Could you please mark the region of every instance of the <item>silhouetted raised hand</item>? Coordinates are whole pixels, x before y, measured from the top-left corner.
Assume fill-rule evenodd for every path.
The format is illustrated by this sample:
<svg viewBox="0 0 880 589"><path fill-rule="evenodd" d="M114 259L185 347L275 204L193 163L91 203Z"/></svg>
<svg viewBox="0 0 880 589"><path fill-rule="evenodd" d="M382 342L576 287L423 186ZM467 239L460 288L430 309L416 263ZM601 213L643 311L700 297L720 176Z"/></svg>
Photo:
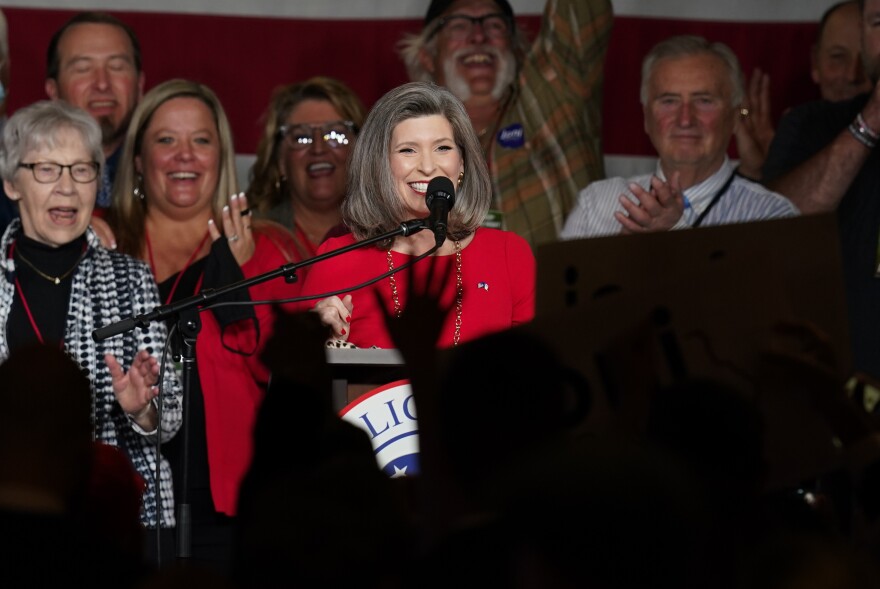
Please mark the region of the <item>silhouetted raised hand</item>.
<svg viewBox="0 0 880 589"><path fill-rule="evenodd" d="M406 283L405 306L396 317L381 300L376 300L384 315L388 331L404 359L411 382L419 420L420 473L418 502L424 522L423 537L425 547L431 547L440 539L466 509L463 497L452 476L448 458L440 438L439 407L440 398L438 353L436 346L443 326L453 306L441 304L440 297L444 281L455 279L452 269L441 277L437 271L435 256L426 262L430 265L425 281L418 283L409 276L407 281L397 279L398 284Z"/></svg>

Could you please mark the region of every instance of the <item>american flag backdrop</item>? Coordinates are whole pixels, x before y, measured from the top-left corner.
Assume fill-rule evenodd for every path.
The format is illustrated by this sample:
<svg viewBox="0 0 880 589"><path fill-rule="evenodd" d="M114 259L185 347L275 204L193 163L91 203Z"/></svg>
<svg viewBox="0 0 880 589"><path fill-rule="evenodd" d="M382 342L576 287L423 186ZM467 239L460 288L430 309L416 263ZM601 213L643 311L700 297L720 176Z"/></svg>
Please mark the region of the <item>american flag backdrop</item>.
<svg viewBox="0 0 880 589"><path fill-rule="evenodd" d="M217 91L232 121L237 151L246 162L257 146L261 125L260 119L274 87L320 74L336 77L349 84L369 106L388 89L408 80L394 47L404 32L418 31L429 0L152 0L149 5L141 0L16 0L2 4L9 26L11 65L9 111L44 97L45 51L52 33L77 11L89 8L109 11L133 26L141 41L147 88L169 78L186 77L205 83ZM644 133L638 96L639 70L642 57L657 41L674 34L694 33L729 44L739 56L747 76L757 66L770 73L773 111L776 118L788 107L819 97L809 77L809 54L821 14L834 0L628 0L613 0L615 22L607 59L604 95L604 143L609 174L644 168L653 151ZM544 0L511 0L521 25L533 34L538 30Z"/></svg>

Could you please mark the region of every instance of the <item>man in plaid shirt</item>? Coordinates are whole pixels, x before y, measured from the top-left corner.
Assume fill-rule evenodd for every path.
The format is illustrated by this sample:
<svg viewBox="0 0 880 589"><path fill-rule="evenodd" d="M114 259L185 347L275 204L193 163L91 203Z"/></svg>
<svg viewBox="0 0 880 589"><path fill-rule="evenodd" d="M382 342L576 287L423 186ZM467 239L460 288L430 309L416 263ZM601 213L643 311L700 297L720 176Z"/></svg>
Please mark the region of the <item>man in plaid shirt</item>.
<svg viewBox="0 0 880 589"><path fill-rule="evenodd" d="M514 19L508 0L431 0L421 34L408 36L400 45L411 79L429 81L448 87L464 104L481 141L493 177L493 205L484 225L511 230L524 237L533 245L558 239L565 218L575 204L579 189L603 176L601 137L601 108L604 59L613 18L610 0L548 0L539 35L530 48Z"/></svg>

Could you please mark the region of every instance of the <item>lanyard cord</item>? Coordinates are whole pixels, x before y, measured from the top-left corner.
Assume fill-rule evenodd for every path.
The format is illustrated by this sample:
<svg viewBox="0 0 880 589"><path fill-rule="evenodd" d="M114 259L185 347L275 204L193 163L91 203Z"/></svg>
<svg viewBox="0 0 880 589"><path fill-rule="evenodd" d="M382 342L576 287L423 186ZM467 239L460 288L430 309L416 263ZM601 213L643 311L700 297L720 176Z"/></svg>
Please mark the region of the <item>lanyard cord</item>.
<svg viewBox="0 0 880 589"><path fill-rule="evenodd" d="M210 233L206 232L204 237L195 249L175 280L164 304L167 305L171 302L178 286L183 276L192 264L206 242L210 238ZM156 270L151 243L148 232L145 232L145 237L148 253L150 267L154 277L156 277ZM195 289L195 293L199 291L203 279L204 273L198 279Z"/></svg>
<svg viewBox="0 0 880 589"><path fill-rule="evenodd" d="M721 198L728 190L736 174L734 171L728 178L720 189L714 195L708 205L693 224L692 227L699 227L708 214Z"/></svg>

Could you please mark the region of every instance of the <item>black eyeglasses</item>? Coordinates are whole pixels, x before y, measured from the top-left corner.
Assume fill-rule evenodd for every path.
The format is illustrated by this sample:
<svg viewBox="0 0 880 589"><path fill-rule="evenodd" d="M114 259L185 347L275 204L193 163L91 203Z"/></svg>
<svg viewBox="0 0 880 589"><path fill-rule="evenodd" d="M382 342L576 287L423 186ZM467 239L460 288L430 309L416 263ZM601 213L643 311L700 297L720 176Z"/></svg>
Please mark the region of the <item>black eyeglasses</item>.
<svg viewBox="0 0 880 589"><path fill-rule="evenodd" d="M474 26L479 24L487 37L493 39L500 39L508 36L512 28L512 20L506 14L494 13L477 17L455 14L440 18L436 27L429 37L429 39L436 35L441 30L452 39L458 41L467 39L473 32Z"/></svg>
<svg viewBox="0 0 880 589"><path fill-rule="evenodd" d="M78 162L73 164L65 165L52 162L36 162L34 163L19 163L17 167L21 168L30 169L36 181L40 183L51 183L57 181L61 176L64 169L68 169L71 177L76 183L88 183L93 181L97 178L100 167L97 162Z"/></svg>
<svg viewBox="0 0 880 589"><path fill-rule="evenodd" d="M280 126L277 133L278 139L283 139L289 148L295 150L305 150L317 140L323 140L327 146L334 149L350 145L358 130L353 121L347 120L343 121L334 121L318 125L302 124Z"/></svg>

